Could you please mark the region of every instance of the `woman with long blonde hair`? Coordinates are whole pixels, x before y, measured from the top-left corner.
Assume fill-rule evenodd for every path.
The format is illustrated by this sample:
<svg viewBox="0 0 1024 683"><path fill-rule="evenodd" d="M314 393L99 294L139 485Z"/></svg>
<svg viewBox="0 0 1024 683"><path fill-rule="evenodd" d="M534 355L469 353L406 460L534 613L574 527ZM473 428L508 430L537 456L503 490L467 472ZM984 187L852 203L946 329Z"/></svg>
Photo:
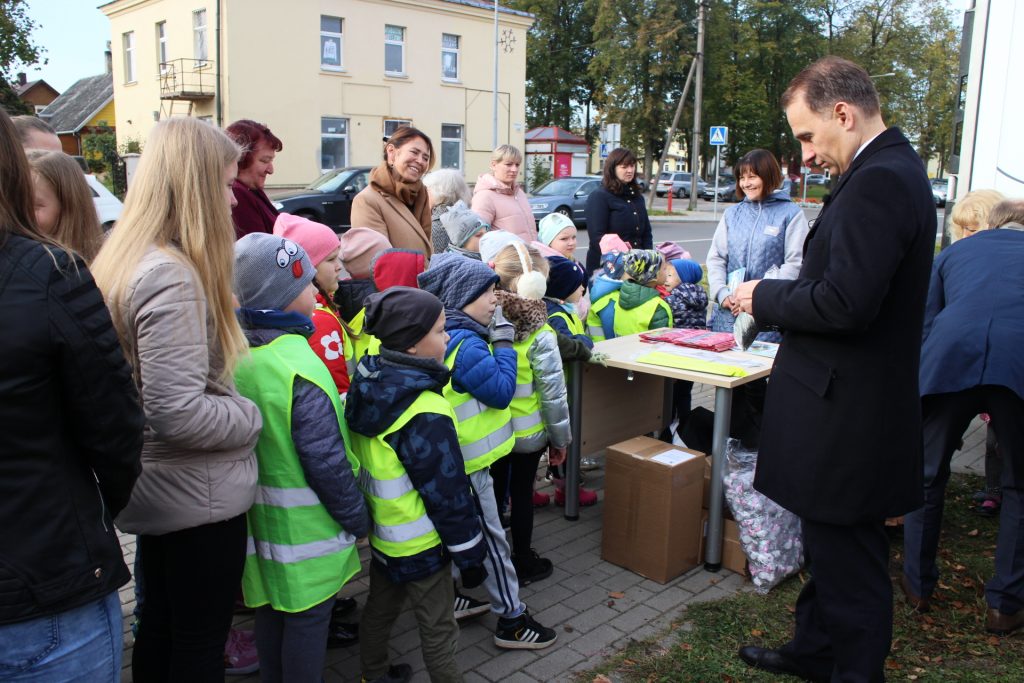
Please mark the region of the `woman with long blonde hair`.
<svg viewBox="0 0 1024 683"><path fill-rule="evenodd" d="M83 261L35 227L31 171L9 116L0 108L0 306L5 326L0 338L0 504L0 583L4 586L0 609L0 660L4 660L3 674L22 680L57 680L120 681L123 645L121 608L118 589L131 580L111 518L125 506L139 471L143 417L127 366L101 295Z"/></svg>
<svg viewBox="0 0 1024 683"><path fill-rule="evenodd" d="M132 663L134 681L223 681L223 655L246 552L246 514L256 495L256 463L253 449L262 425L258 407L238 394L231 379L234 364L247 346L234 312L231 292L234 236L230 213L240 148L221 130L193 118L171 118L157 125L149 138L120 219L92 265L95 277L105 297L140 390L147 422L142 457L143 471L127 506L115 520L122 531L138 534L139 569L145 589Z"/></svg>
<svg viewBox="0 0 1024 683"><path fill-rule="evenodd" d="M31 148L26 153L31 168L34 188L36 225L40 231L81 256L88 263L94 259L102 243L102 232L90 189L78 164L69 156L61 152Z"/></svg>

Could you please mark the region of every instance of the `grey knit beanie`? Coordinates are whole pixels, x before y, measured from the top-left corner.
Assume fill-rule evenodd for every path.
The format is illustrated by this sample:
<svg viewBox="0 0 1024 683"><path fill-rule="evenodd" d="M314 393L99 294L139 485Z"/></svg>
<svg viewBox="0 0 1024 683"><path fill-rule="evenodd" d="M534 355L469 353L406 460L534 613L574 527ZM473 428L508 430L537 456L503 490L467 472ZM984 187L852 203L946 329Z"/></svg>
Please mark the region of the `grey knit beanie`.
<svg viewBox="0 0 1024 683"><path fill-rule="evenodd" d="M482 262L454 253L442 253L432 257L428 270L418 276L418 284L421 289L437 296L447 309L461 309L478 298L490 285L499 281L498 275Z"/></svg>
<svg viewBox="0 0 1024 683"><path fill-rule="evenodd" d="M450 242L458 247L463 247L468 240L482 229L487 230L490 226L477 214L471 210L463 201L459 200L440 216L441 223L449 237Z"/></svg>
<svg viewBox="0 0 1024 683"><path fill-rule="evenodd" d="M316 272L303 248L296 243L282 237L264 233L250 233L238 240L234 247L234 269L233 290L242 308L262 310L282 310L292 303L313 280Z"/></svg>

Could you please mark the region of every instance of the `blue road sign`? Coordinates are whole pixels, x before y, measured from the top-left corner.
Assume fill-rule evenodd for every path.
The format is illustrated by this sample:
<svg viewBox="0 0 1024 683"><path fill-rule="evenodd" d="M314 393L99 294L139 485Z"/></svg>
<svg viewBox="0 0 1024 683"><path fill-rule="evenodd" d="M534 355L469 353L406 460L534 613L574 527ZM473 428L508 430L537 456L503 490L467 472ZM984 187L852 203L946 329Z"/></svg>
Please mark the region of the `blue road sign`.
<svg viewBox="0 0 1024 683"><path fill-rule="evenodd" d="M709 143L715 146L721 146L727 144L728 134L728 128L725 126L712 126L710 130Z"/></svg>

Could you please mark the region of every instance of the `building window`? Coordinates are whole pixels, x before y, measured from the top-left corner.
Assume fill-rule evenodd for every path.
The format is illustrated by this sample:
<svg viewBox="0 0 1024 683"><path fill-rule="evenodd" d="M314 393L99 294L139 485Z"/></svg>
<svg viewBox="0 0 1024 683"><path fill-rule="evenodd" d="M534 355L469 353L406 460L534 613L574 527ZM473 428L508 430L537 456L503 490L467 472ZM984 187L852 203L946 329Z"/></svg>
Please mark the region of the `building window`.
<svg viewBox="0 0 1024 683"><path fill-rule="evenodd" d="M442 78L445 80L457 81L459 78L459 54L460 36L446 33L442 35L442 50L441 54L442 66Z"/></svg>
<svg viewBox="0 0 1024 683"><path fill-rule="evenodd" d="M322 117L321 122L321 172L326 172L335 168L342 168L348 164L348 119L340 118Z"/></svg>
<svg viewBox="0 0 1024 683"><path fill-rule="evenodd" d="M197 62L196 66L198 67L206 65L208 57L207 25L207 13L205 8L192 12L193 26L194 50L194 58Z"/></svg>
<svg viewBox="0 0 1024 683"><path fill-rule="evenodd" d="M392 119L385 119L383 131L385 137L389 137L394 134L397 129L402 126L412 126L412 120Z"/></svg>
<svg viewBox="0 0 1024 683"><path fill-rule="evenodd" d="M463 157L463 126L452 124L442 124L441 129L441 167L461 170L463 165L462 161Z"/></svg>
<svg viewBox="0 0 1024 683"><path fill-rule="evenodd" d="M122 34L125 80L126 83L134 83L136 79L135 44L135 39L134 32L127 32Z"/></svg>
<svg viewBox="0 0 1024 683"><path fill-rule="evenodd" d="M342 55L343 37L342 33L343 19L336 17L321 15L320 20L320 61L322 69L335 70L341 70L343 66Z"/></svg>
<svg viewBox="0 0 1024 683"><path fill-rule="evenodd" d="M405 28L391 25L385 25L385 73L393 75L405 75L405 67L404 63L405 49Z"/></svg>
<svg viewBox="0 0 1024 683"><path fill-rule="evenodd" d="M158 49L157 53L159 73L163 74L167 71L169 58L168 55L166 25L166 21L161 21L156 24L156 29L157 45Z"/></svg>

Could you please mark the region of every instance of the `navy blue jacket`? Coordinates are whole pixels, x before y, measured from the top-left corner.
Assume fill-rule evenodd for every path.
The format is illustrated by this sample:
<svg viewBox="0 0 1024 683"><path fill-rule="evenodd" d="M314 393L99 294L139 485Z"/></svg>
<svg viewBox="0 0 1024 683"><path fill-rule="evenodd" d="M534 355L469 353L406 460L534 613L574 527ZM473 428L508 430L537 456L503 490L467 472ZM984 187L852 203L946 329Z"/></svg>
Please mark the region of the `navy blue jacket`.
<svg viewBox="0 0 1024 683"><path fill-rule="evenodd" d="M481 566L487 554L469 481L466 473L454 423L449 417L431 413L422 413L411 418L404 427L387 437L387 442L395 451L414 487L422 499L428 515L443 542L438 546L408 557L384 557L374 550L372 558L392 582L400 583L426 578L446 567L449 557L462 569ZM369 437L376 436L389 428L424 391L441 392L450 377L447 369L435 361L419 358L382 348L379 356L367 355L361 359L347 396L346 417L350 430ZM462 547L461 551L450 553L449 547Z"/></svg>
<svg viewBox="0 0 1024 683"><path fill-rule="evenodd" d="M653 234L643 195L629 188L621 195L612 194L603 185L588 196L586 205L587 228L589 236L589 247L586 260L586 272L593 273L600 265L600 240L606 234L617 234L634 249L653 249Z"/></svg>
<svg viewBox="0 0 1024 683"><path fill-rule="evenodd" d="M1003 385L1024 399L1024 358L1019 350L1024 336L1024 232L1012 228L983 231L953 244L939 255L933 268L925 314L920 376L922 395L955 392L982 385Z"/></svg>

